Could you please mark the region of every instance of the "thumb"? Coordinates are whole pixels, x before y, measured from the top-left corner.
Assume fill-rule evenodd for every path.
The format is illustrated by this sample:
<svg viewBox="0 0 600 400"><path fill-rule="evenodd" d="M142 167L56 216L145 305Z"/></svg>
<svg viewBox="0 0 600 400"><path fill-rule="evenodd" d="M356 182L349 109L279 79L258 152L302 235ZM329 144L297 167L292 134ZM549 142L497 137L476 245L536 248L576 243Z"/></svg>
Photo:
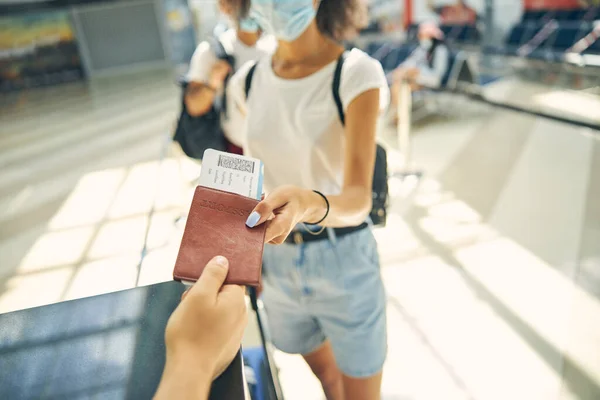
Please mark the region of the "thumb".
<svg viewBox="0 0 600 400"><path fill-rule="evenodd" d="M205 267L200 277L194 286L190 289L190 293L201 294L216 299L217 295L222 287L227 275L229 263L225 257L217 256L210 260Z"/></svg>
<svg viewBox="0 0 600 400"><path fill-rule="evenodd" d="M275 211L285 205L288 201L289 196L287 196L285 191L280 191L276 190L268 196L259 202L247 219L246 224L248 227L252 228L261 224L267 221Z"/></svg>

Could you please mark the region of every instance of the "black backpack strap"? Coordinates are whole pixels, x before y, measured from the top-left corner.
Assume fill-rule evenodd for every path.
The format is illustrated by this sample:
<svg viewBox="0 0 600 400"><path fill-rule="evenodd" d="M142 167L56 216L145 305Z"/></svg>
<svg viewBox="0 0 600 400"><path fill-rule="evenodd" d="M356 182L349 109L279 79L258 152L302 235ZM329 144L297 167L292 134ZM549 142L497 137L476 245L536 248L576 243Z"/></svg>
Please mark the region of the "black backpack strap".
<svg viewBox="0 0 600 400"><path fill-rule="evenodd" d="M226 58L228 54L225 48L220 40L216 37L212 37L208 40L217 58L221 59Z"/></svg>
<svg viewBox="0 0 600 400"><path fill-rule="evenodd" d="M231 71L235 71L235 57L227 52L226 48L218 37L213 37L208 40L211 47L217 59L226 61L231 67ZM226 91L224 91L221 99L215 99L215 103L220 111L227 118L228 116ZM233 72L230 72L225 78L223 83L225 88Z"/></svg>
<svg viewBox="0 0 600 400"><path fill-rule="evenodd" d="M216 57L221 60L228 62L234 71L236 66L235 63L235 58L232 54L228 53L225 47L219 38L213 37L209 39L210 45L214 52Z"/></svg>
<svg viewBox="0 0 600 400"><path fill-rule="evenodd" d="M340 88L342 67L347 56L347 51L344 51L338 59L333 79L332 88L333 97L336 104L337 109L339 118L342 124L345 125L345 115L342 101L340 95Z"/></svg>
<svg viewBox="0 0 600 400"><path fill-rule="evenodd" d="M248 98L251 87L253 76L257 65L256 61L249 69L245 79L245 96L246 100Z"/></svg>

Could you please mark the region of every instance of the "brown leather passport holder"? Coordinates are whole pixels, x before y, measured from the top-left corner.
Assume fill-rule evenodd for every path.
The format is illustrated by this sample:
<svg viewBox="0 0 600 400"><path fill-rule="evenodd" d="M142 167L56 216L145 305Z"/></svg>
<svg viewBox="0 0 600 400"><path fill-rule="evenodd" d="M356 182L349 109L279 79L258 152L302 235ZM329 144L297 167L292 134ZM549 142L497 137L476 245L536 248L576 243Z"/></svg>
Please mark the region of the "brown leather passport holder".
<svg viewBox="0 0 600 400"><path fill-rule="evenodd" d="M229 270L225 283L254 286L258 286L260 282L266 224L262 224L254 228L248 228L245 224L247 218L259 201L239 195L197 185L193 198L175 265L173 273L174 280L194 282L199 278L207 262L217 255L225 256L229 261Z"/></svg>

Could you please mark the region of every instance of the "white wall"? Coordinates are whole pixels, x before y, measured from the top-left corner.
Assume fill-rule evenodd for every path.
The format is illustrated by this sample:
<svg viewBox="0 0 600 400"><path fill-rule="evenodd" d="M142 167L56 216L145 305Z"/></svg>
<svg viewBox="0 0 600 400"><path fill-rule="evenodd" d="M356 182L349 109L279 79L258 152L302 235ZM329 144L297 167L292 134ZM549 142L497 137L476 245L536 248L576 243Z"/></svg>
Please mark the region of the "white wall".
<svg viewBox="0 0 600 400"><path fill-rule="evenodd" d="M203 40L212 35L212 31L217 22L224 19L220 14L218 10L217 1L215 0L188 0L188 3L193 13L197 30L198 40L199 41Z"/></svg>

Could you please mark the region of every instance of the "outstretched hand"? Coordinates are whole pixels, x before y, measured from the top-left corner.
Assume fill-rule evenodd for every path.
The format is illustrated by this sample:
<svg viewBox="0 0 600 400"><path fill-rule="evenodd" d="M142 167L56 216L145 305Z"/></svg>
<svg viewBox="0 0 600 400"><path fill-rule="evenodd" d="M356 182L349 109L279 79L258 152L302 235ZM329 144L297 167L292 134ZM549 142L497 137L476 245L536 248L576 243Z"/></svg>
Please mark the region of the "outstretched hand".
<svg viewBox="0 0 600 400"><path fill-rule="evenodd" d="M180 395L190 396L195 392L201 399L208 390L210 383L224 371L238 352L247 322L247 312L244 289L237 285L223 285L228 271L228 261L223 257L215 257L206 266L198 281L182 297L182 301L170 317L165 332L166 354L166 366L155 398L176 398Z"/></svg>
<svg viewBox="0 0 600 400"><path fill-rule="evenodd" d="M258 204L248 218L246 224L251 228L264 223L268 223L265 236L265 242L273 244L282 244L290 233L299 222L314 222L321 218L326 212L327 206L323 199L312 191L289 185L277 188Z"/></svg>

